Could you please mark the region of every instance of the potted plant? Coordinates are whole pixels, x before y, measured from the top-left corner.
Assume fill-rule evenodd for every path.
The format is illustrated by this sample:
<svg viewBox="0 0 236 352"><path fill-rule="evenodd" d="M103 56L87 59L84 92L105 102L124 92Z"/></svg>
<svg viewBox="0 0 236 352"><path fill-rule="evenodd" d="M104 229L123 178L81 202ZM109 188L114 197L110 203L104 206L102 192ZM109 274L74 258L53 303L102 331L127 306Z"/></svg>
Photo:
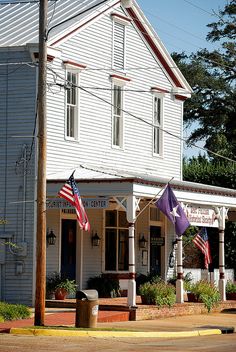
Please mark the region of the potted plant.
<svg viewBox="0 0 236 352"><path fill-rule="evenodd" d="M51 299L53 298L53 295L55 295L55 299L60 300L64 300L69 293L75 293L76 291L76 285L75 280L71 280L67 278L62 277L61 274L54 272L47 276L46 281L46 298Z"/></svg>
<svg viewBox="0 0 236 352"><path fill-rule="evenodd" d="M62 279L61 282L56 285L55 290L55 299L58 300L64 300L68 294L77 292L76 291L76 285L75 280L69 280L68 278L66 279Z"/></svg>
<svg viewBox="0 0 236 352"><path fill-rule="evenodd" d="M91 277L87 282L87 288L90 289L96 289L98 292L99 297L107 298L109 297L113 298L121 296L120 295L120 289L119 280L108 276L100 275L99 276Z"/></svg>
<svg viewBox="0 0 236 352"><path fill-rule="evenodd" d="M215 285L205 280L201 280L197 282L192 284L188 282L187 286L189 293L194 295L195 302L202 302L209 312L210 312L212 308L218 304L220 300L220 295L219 291L215 286Z"/></svg>
<svg viewBox="0 0 236 352"><path fill-rule="evenodd" d="M173 306L176 300L175 292L175 288L172 284L167 284L159 279L158 281L151 282L147 282L140 286L139 291L142 301L143 304L151 304L156 305L160 307L165 306L169 306L169 307Z"/></svg>
<svg viewBox="0 0 236 352"><path fill-rule="evenodd" d="M54 297L55 289L57 285L61 282L61 278L60 274L56 272L53 272L48 275L47 274L46 281L46 299L53 299Z"/></svg>
<svg viewBox="0 0 236 352"><path fill-rule="evenodd" d="M229 300L236 300L236 283L235 283L231 281L227 281L226 288L226 299Z"/></svg>

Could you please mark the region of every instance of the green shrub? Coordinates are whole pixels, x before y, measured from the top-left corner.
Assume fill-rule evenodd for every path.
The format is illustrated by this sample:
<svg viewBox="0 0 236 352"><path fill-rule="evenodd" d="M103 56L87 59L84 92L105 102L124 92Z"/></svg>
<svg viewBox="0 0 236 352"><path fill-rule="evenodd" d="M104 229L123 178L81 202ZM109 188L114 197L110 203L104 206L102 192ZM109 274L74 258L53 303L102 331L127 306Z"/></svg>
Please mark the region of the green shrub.
<svg viewBox="0 0 236 352"><path fill-rule="evenodd" d="M231 281L227 281L226 288L226 293L236 293L236 283L235 283Z"/></svg>
<svg viewBox="0 0 236 352"><path fill-rule="evenodd" d="M140 286L147 282L156 283L162 281L161 277L157 275L151 274L146 275L142 274L138 274L136 278L136 288L137 294L140 294L139 290Z"/></svg>
<svg viewBox="0 0 236 352"><path fill-rule="evenodd" d="M76 288L77 286L75 282L75 280L64 279L64 280L61 281L61 282L57 284L56 289L56 290L59 289L63 289L69 293L74 293L76 292Z"/></svg>
<svg viewBox="0 0 236 352"><path fill-rule="evenodd" d="M31 313L29 308L27 306L19 304L11 304L4 302L0 302L0 319L2 316L3 320L13 320L29 318Z"/></svg>
<svg viewBox="0 0 236 352"><path fill-rule="evenodd" d="M140 286L139 290L140 294L143 298L145 303L148 304L154 304L159 306L160 307L165 306L169 306L169 307L173 306L176 300L175 292L175 288L172 284L167 284L163 281L158 280L160 281L155 283L149 282L147 282Z"/></svg>
<svg viewBox="0 0 236 352"><path fill-rule="evenodd" d="M212 308L218 304L220 300L220 295L219 291L215 286L215 285L208 282L204 280L201 280L197 282L192 284L188 284L188 291L192 292L195 296L198 301L203 302L208 311L209 312L210 312Z"/></svg>
<svg viewBox="0 0 236 352"><path fill-rule="evenodd" d="M75 280L71 280L67 278L62 276L60 273L54 272L53 272L46 277L46 297L48 298L51 296L49 295L53 293L58 289L64 289L69 293L75 293L77 285L76 286Z"/></svg>
<svg viewBox="0 0 236 352"><path fill-rule="evenodd" d="M99 275L101 276L97 276L90 278L87 282L87 288L90 289L94 289L98 291L98 296L106 298L106 297L110 297L114 298L115 297L120 296L120 291L119 280L108 276Z"/></svg>

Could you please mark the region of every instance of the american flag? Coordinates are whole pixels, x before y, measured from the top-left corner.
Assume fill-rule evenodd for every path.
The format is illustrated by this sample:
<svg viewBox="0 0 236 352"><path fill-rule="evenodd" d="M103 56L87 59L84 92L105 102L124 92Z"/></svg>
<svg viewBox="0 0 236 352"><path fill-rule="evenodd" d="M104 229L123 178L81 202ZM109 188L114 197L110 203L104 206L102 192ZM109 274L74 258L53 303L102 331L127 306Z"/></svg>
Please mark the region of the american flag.
<svg viewBox="0 0 236 352"><path fill-rule="evenodd" d="M59 192L59 196L65 199L75 207L77 218L79 225L82 230L88 231L90 230L90 226L80 195L76 183L74 179L74 171L72 174L66 182Z"/></svg>
<svg viewBox="0 0 236 352"><path fill-rule="evenodd" d="M205 227L203 227L194 238L193 241L196 246L201 250L204 255L205 259L205 268L208 269L208 265L212 262L210 251L209 243L208 238L207 231Z"/></svg>

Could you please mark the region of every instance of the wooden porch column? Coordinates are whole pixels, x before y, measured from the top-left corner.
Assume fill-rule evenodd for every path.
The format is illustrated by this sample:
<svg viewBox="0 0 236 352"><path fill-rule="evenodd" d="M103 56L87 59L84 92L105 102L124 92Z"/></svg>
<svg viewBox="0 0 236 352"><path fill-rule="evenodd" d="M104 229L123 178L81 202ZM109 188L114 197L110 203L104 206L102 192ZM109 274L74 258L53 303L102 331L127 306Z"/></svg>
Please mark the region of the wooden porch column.
<svg viewBox="0 0 236 352"><path fill-rule="evenodd" d="M127 211L126 209L127 220L129 223L129 271L128 292L128 305L133 307L136 306L136 290L135 271L135 247L134 234L135 230L134 226L135 226L136 204L136 200L135 196L131 195L127 197Z"/></svg>
<svg viewBox="0 0 236 352"><path fill-rule="evenodd" d="M179 303L183 303L184 301L183 279L183 265L182 252L183 254L182 245L182 236L181 236L177 238L177 272L176 291L176 302Z"/></svg>
<svg viewBox="0 0 236 352"><path fill-rule="evenodd" d="M225 259L224 244L224 240L225 220L227 212L227 211L224 206L220 209L219 228L219 289L221 297L221 300L224 301L226 300L226 292L225 273Z"/></svg>

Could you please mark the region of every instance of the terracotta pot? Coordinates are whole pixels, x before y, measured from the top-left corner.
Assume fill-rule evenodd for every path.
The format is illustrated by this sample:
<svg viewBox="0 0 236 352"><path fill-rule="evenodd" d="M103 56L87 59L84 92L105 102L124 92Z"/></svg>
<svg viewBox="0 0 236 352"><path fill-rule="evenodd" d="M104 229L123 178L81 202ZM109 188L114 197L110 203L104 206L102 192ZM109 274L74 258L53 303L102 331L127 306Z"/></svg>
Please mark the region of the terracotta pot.
<svg viewBox="0 0 236 352"><path fill-rule="evenodd" d="M66 297L68 293L65 289L61 288L62 289L57 289L55 292L55 299L58 300L64 300Z"/></svg>

